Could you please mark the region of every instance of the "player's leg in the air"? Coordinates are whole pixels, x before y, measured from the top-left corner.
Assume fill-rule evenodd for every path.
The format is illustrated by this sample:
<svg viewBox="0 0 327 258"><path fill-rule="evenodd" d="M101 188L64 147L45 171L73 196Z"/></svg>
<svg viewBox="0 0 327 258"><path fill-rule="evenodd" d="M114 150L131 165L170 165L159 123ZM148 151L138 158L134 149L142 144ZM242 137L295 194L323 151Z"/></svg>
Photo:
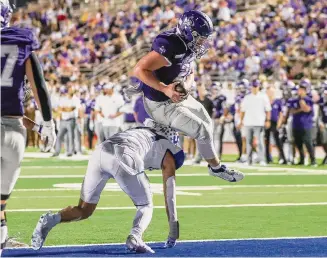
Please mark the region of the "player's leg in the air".
<svg viewBox="0 0 327 258"><path fill-rule="evenodd" d="M204 159L208 162L209 174L213 176L219 177L230 182L234 182L242 180L244 176L242 173L228 168L221 164L215 149L213 138L213 127L212 120L205 109L202 104L195 100L191 95L185 100L178 103L169 103L169 105L164 102L159 103L146 98L144 99L145 107L149 115L156 121L160 123L171 127L186 134L196 140L199 152Z"/></svg>
<svg viewBox="0 0 327 258"><path fill-rule="evenodd" d="M142 235L148 226L152 218L153 207L152 202L152 196L148 179L144 172L136 175L132 175L126 172L121 166L115 156L113 147L110 142L105 145L99 145L92 155L88 164L87 172L83 182L79 204L76 206L70 206L56 213L47 213L41 216L39 221L36 226L33 233L31 242L32 248L37 249L41 248L50 230L58 224L61 223L76 221L85 219L92 215L100 198L100 195L109 178L114 178L125 193L129 195L136 207L137 211L133 221L133 226L127 239L126 244L129 250L142 253L147 252L153 253L154 251L142 241Z"/></svg>

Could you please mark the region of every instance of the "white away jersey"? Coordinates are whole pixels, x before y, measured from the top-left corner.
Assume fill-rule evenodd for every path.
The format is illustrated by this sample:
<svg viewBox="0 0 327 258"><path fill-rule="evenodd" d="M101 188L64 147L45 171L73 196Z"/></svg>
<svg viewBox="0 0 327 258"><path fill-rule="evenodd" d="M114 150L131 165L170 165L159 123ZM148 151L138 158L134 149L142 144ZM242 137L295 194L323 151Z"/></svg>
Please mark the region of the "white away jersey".
<svg viewBox="0 0 327 258"><path fill-rule="evenodd" d="M136 127L114 135L105 142L103 144L104 149L107 142L114 145L115 155L127 172L131 174L137 174L142 172L147 169L161 169L163 159L168 150L174 157L175 161L176 169L182 166L185 158L183 150L179 147L175 145L163 136L157 133L157 131L151 128L143 127Z"/></svg>

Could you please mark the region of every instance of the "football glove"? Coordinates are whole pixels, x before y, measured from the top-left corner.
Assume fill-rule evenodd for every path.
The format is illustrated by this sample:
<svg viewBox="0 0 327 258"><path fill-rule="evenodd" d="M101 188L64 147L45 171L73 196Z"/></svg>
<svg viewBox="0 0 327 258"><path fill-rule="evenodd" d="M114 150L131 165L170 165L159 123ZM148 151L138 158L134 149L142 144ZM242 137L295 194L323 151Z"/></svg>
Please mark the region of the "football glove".
<svg viewBox="0 0 327 258"><path fill-rule="evenodd" d="M44 121L40 127L40 128L39 132L41 136L41 140L43 141L44 145L43 151L45 152L49 152L54 146L56 141L55 126L53 121L52 120L50 121Z"/></svg>

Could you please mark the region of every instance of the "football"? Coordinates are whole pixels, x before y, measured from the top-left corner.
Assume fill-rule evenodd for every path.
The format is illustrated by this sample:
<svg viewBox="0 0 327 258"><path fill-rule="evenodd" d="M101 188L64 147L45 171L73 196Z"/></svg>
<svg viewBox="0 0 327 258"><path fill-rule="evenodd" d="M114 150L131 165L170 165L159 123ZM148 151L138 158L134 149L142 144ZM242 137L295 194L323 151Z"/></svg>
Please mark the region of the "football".
<svg viewBox="0 0 327 258"><path fill-rule="evenodd" d="M180 93L186 96L188 93L189 92L185 89L184 84L185 83L181 80L176 80L173 82L178 82L177 86L176 84L175 87L175 91Z"/></svg>

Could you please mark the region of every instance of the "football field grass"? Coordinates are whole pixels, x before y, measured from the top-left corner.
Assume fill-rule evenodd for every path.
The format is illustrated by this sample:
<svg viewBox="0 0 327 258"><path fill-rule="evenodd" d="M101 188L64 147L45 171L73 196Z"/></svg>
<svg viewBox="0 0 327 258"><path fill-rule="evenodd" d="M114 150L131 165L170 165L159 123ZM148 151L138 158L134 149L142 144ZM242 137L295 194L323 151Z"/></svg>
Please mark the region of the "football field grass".
<svg viewBox="0 0 327 258"><path fill-rule="evenodd" d="M209 176L206 167L200 166L185 166L177 172L177 201L181 240L232 239L280 237L327 236L327 166L314 169L307 167L297 169L285 166L261 167L247 167L243 165L236 164L246 175L245 179L238 183L229 183L217 178ZM79 191L86 169L87 161L72 161L53 158L28 158L23 161L21 174L14 191L7 206L8 212L8 221L10 236L29 244L31 235L40 215L49 210L56 211L69 205L77 205L79 198ZM110 180L107 185L100 199L99 208L88 220L59 225L51 231L45 244L52 245L118 243L124 242L129 232L135 212L133 204L129 198L119 189L114 180ZM152 184L154 204L155 208L152 221L144 236L144 241L164 241L168 234L168 228L162 191L162 181L160 171L148 171L148 175Z"/></svg>

